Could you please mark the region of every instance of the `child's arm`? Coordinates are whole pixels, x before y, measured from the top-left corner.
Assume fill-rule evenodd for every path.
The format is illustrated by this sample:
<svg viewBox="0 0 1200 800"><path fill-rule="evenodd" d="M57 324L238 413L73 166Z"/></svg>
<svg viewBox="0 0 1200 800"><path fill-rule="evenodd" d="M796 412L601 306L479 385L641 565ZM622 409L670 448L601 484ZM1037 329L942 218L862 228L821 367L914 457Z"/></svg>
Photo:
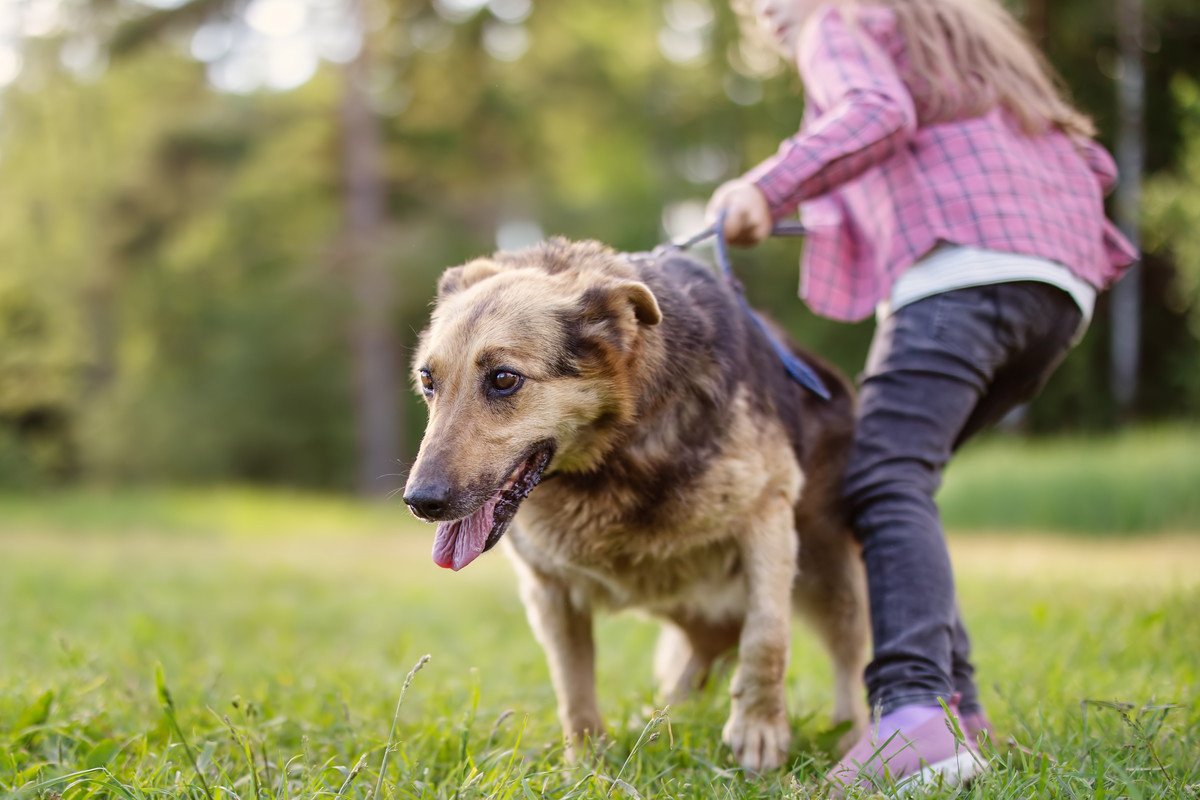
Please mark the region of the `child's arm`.
<svg viewBox="0 0 1200 800"><path fill-rule="evenodd" d="M799 47L799 68L809 99L823 110L802 132L784 142L777 153L747 173L743 178L753 182L767 199L773 219L792 213L801 201L827 193L889 158L908 141L918 125L913 100L888 52L867 27L870 14L887 14L879 23L894 27L894 17L887 11L862 11L859 21L847 21L840 10L831 8L818 14L805 28Z"/></svg>

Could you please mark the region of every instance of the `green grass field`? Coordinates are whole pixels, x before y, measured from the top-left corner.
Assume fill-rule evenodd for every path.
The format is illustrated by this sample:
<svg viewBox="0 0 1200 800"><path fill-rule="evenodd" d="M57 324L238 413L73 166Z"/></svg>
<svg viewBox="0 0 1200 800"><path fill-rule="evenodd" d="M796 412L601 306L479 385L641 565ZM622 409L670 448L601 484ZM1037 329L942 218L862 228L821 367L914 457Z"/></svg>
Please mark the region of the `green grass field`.
<svg viewBox="0 0 1200 800"><path fill-rule="evenodd" d="M654 704L650 669L654 624L630 614L603 618L598 631L601 702L612 734L607 750L577 766L565 763L543 657L527 628L504 557L492 553L458 575L436 569L429 558L431 531L410 521L404 511L318 497L227 491L86 493L0 499L0 797L367 798L820 797L817 779L830 760L828 668L810 636L798 626L789 680L796 735L789 769L762 777L742 776L720 744L727 674L694 700L663 713ZM1200 797L1200 524L1185 511L1142 515L1134 536L1083 539L1078 530L1007 522L1020 533L977 527L951 539L963 608L973 632L984 698L1004 739L993 771L962 795L981 798L1073 797L1106 798ZM962 474L987 476L989 459L1009 458L1019 445L986 444ZM405 679L426 654L431 657L415 675L397 710ZM1024 505L1038 509L1037 492L1027 486ZM1118 483L1129 462L1110 470Z"/></svg>
<svg viewBox="0 0 1200 800"><path fill-rule="evenodd" d="M949 527L956 530L1049 530L1092 537L1170 530L1200 530L1200 427L1167 427L1133 430L1111 437L1062 437L1030 441L1017 438L993 437L968 445L950 466L939 502Z"/></svg>

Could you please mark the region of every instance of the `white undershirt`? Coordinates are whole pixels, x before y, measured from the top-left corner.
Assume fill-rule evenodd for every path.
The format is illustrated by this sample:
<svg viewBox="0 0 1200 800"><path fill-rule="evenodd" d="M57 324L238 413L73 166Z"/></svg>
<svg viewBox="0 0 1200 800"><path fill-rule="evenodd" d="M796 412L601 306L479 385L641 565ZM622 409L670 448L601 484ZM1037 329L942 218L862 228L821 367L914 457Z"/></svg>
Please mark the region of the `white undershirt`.
<svg viewBox="0 0 1200 800"><path fill-rule="evenodd" d="M1081 339L1092 317L1097 290L1061 264L1038 257L1000 252L962 245L943 244L902 273L893 286L890 297L880 302L877 308L877 320L885 319L896 310L921 299L947 291L977 286L1020 281L1035 281L1053 285L1070 295L1083 314L1075 340Z"/></svg>

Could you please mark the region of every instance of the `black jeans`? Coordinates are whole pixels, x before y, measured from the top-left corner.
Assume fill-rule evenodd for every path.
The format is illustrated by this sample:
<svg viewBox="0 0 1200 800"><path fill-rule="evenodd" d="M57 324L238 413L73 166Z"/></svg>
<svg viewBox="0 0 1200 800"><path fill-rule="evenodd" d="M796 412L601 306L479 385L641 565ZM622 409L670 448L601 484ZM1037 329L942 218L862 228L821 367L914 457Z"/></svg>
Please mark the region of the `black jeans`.
<svg viewBox="0 0 1200 800"><path fill-rule="evenodd" d="M868 577L874 656L865 673L871 706L885 713L905 704L935 705L959 692L963 713L979 709L967 635L958 611L950 561L934 499L947 460L966 439L1035 395L1068 352L1082 315L1070 295L1046 283L1012 282L948 291L900 308L877 328L862 381L855 438L844 487L863 552Z"/></svg>

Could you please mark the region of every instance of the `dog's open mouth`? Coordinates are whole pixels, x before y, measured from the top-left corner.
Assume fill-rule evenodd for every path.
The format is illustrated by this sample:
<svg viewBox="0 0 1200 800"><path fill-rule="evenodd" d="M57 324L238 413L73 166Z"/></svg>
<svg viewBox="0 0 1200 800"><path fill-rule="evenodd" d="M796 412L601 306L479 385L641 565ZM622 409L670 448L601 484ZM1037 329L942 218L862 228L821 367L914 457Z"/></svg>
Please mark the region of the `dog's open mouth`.
<svg viewBox="0 0 1200 800"><path fill-rule="evenodd" d="M501 538L514 516L520 504L538 484L554 452L553 445L545 445L537 449L514 469L496 492L475 512L463 518L438 524L432 554L433 560L438 566L458 571L495 545Z"/></svg>

